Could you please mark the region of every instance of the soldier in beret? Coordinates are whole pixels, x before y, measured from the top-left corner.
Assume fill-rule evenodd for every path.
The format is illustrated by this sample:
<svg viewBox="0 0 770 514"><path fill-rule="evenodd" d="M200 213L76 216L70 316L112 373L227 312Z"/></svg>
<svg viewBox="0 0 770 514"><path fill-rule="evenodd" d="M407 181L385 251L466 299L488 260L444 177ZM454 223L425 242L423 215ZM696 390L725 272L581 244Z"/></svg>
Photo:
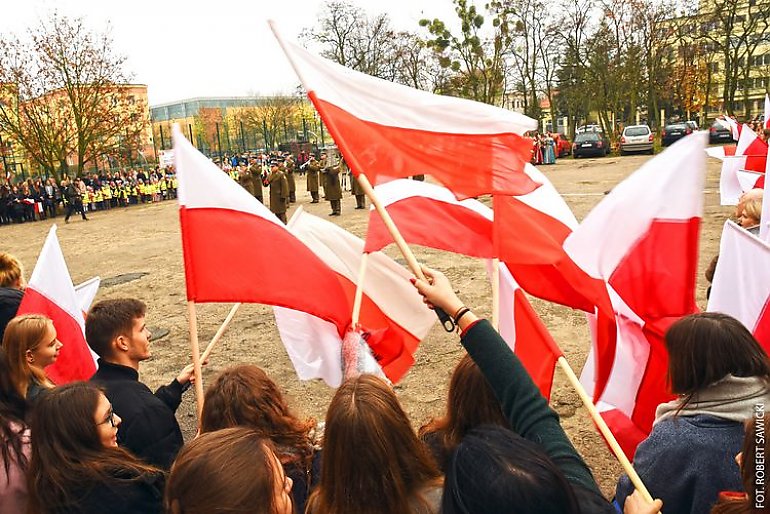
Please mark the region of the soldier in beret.
<svg viewBox="0 0 770 514"><path fill-rule="evenodd" d="M288 180L285 175L280 169L278 160L273 160L270 164L270 173L266 180L270 190L270 209L285 225L287 222L286 212L288 208L289 190Z"/></svg>

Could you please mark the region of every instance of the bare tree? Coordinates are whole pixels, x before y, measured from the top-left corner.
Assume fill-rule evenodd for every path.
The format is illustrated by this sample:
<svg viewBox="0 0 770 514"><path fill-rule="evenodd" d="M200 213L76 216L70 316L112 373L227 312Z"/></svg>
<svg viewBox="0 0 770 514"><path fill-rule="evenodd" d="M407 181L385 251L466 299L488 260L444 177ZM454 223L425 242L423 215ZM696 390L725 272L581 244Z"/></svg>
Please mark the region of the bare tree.
<svg viewBox="0 0 770 514"><path fill-rule="evenodd" d="M0 83L7 85L5 94L14 93L17 101L0 103L0 131L11 134L37 164L58 177L58 172L68 170L68 158L74 159L78 175L99 157L134 150L138 147L148 123L148 105L130 94L124 86L129 83L131 76L124 71L125 57L115 53L109 32L93 32L85 26L82 19L71 19L54 13L36 27L29 30L26 38L11 36L0 40Z"/></svg>

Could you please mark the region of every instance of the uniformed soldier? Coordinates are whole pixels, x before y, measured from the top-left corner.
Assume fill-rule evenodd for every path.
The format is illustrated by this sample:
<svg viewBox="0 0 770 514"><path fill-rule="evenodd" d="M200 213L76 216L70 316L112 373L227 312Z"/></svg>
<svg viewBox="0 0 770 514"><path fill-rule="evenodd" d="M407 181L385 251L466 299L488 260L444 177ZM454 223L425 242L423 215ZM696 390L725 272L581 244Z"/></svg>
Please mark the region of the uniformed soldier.
<svg viewBox="0 0 770 514"><path fill-rule="evenodd" d="M279 168L279 161L275 160L270 163L270 174L267 179L267 183L270 189L270 209L283 223L287 224L286 210L287 212L289 194L288 181L285 175Z"/></svg>
<svg viewBox="0 0 770 514"><path fill-rule="evenodd" d="M319 203L319 178L318 174L321 169L319 163L315 158L315 156L311 154L308 162L305 168L307 172L307 190L310 192L312 199L311 203Z"/></svg>
<svg viewBox="0 0 770 514"><path fill-rule="evenodd" d="M253 196L255 196L255 186L252 174L250 169L246 168L246 169L241 170L238 177L238 181L241 186Z"/></svg>
<svg viewBox="0 0 770 514"><path fill-rule="evenodd" d="M252 159L250 165L249 169L252 179L254 192L253 193L258 200L263 203L263 193L262 189L263 185L262 168L256 159Z"/></svg>
<svg viewBox="0 0 770 514"><path fill-rule="evenodd" d="M295 170L296 166L294 161L289 154L284 161L284 167L286 176L288 181L289 189L289 203L296 203L296 193Z"/></svg>
<svg viewBox="0 0 770 514"><path fill-rule="evenodd" d="M351 174L351 194L355 196L356 200L356 205L355 209L366 209L365 193L357 178ZM343 164L345 168L349 173L349 169L343 160Z"/></svg>
<svg viewBox="0 0 770 514"><path fill-rule="evenodd" d="M327 161L326 167L323 169L324 177L324 189L327 199L330 202L332 211L329 215L332 216L337 216L341 215L341 206L342 192L339 177L341 164L339 162Z"/></svg>

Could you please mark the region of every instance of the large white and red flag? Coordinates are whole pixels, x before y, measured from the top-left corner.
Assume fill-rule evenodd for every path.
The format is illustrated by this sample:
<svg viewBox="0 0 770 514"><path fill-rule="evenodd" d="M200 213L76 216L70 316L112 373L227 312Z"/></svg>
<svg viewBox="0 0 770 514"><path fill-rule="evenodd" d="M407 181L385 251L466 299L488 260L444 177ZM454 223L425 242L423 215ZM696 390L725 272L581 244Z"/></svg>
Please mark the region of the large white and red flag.
<svg viewBox="0 0 770 514"><path fill-rule="evenodd" d="M523 115L493 106L455 97L440 96L363 74L312 54L295 43L284 39L271 21L271 27L278 40L348 164L355 175L364 174L375 185L396 178L404 178L417 174L429 174L459 197L473 197L488 193L507 194L526 194L538 186L523 171L525 163L530 161L532 142L521 134L537 128L537 121Z"/></svg>
<svg viewBox="0 0 770 514"><path fill-rule="evenodd" d="M744 191L739 176L740 170L745 170L764 173L767 161L768 145L758 137L756 133L748 127L742 130L733 156L724 156L720 178L720 201L722 205L736 205Z"/></svg>
<svg viewBox="0 0 770 514"><path fill-rule="evenodd" d="M743 126L741 125L734 119L728 114L724 114L724 115L716 120L719 123L730 130L734 141L738 141L743 130Z"/></svg>
<svg viewBox="0 0 770 514"><path fill-rule="evenodd" d="M766 351L770 354L770 246L766 243L732 222L728 220L724 226L720 246L719 260L715 272L707 309L713 312L720 312L731 315L743 323L754 335Z"/></svg>
<svg viewBox="0 0 770 514"><path fill-rule="evenodd" d="M481 258L495 258L496 254L492 239L493 223L493 210L475 199L458 200L451 191L441 186L422 181L403 179L397 179L375 187L376 194L399 229L400 233L408 243ZM365 251L370 252L380 250L394 241L378 213L373 208L370 213L367 231Z"/></svg>
<svg viewBox="0 0 770 514"><path fill-rule="evenodd" d="M367 254L366 268L362 287L363 295L359 320L359 325L366 334L366 341L385 375L393 382L397 382L412 366L416 349L436 321L435 314L426 307L410 283L411 273L381 252ZM331 386L338 387L342 378L342 368L340 358L342 339L333 325L309 314L276 307L275 312L278 328L287 351L301 379L322 378ZM355 293L364 247L364 241L335 224L306 213L300 206L289 222L289 230L315 253L337 276L351 305Z"/></svg>
<svg viewBox="0 0 770 514"><path fill-rule="evenodd" d="M763 197L762 212L760 222L760 231L759 235L760 239L766 242L770 242L770 200L766 201L765 202ZM770 158L768 158L766 162L766 170L765 177L770 171Z"/></svg>
<svg viewBox="0 0 770 514"><path fill-rule="evenodd" d="M510 273L505 264L499 262L499 333L521 361L545 398L550 398L555 365L562 352L532 307L523 291Z"/></svg>
<svg viewBox="0 0 770 514"><path fill-rule="evenodd" d="M626 453L631 457L637 445L651 430L656 405L669 398L666 390L665 377L668 360L662 340L666 330L677 318L697 311L694 297L698 252L698 235L703 209L706 133L696 133L677 142L664 152L646 163L637 171L613 189L611 193L595 207L565 242L566 251L590 275L606 282L617 317L618 339L610 376L599 395L597 405ZM595 393L601 377L590 355L581 379L588 390Z"/></svg>
<svg viewBox="0 0 770 514"><path fill-rule="evenodd" d="M45 370L55 384L64 384L72 381L89 379L96 372L96 365L85 339L85 324L82 310L56 234L55 224L50 230L24 293L17 315L28 314L43 314L52 320L59 340L63 343L57 361Z"/></svg>
<svg viewBox="0 0 770 514"><path fill-rule="evenodd" d="M178 182L178 193L187 296L188 300L198 302L242 302L275 305L306 312L333 323L343 335L350 320L351 306L334 272L282 224L275 215L192 146L175 126L173 131L174 153Z"/></svg>

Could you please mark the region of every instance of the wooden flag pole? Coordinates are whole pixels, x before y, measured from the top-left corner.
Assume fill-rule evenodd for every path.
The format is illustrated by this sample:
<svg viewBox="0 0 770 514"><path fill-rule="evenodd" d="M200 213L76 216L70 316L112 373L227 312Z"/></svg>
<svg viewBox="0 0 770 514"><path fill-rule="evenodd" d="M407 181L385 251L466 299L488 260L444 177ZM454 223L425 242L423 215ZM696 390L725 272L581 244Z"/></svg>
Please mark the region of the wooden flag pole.
<svg viewBox="0 0 770 514"><path fill-rule="evenodd" d="M640 491L645 500L649 503L653 503L653 498L621 448L619 444L576 375L564 356L560 356L557 362L567 377L572 386L578 394L585 406L594 422L603 436L636 489Z"/></svg>
<svg viewBox="0 0 770 514"><path fill-rule="evenodd" d="M499 271L500 261L496 257L492 262L493 268L491 275L492 285L492 324L494 329L499 331L500 305L500 269Z"/></svg>
<svg viewBox="0 0 770 514"><path fill-rule="evenodd" d="M363 284L365 279L368 256L368 253L363 253L361 259L359 267L352 314L352 327L355 329L359 323L363 292Z"/></svg>
<svg viewBox="0 0 770 514"><path fill-rule="evenodd" d="M208 344L201 357L201 362L205 363L208 359L214 347L218 342L228 327L234 316L240 307L242 303L235 303L222 324L211 340Z"/></svg>
<svg viewBox="0 0 770 514"><path fill-rule="evenodd" d="M190 345L194 370L195 383L194 383L196 398L198 419L200 424L202 415L204 396L203 389L201 363L197 329L197 315L194 301L188 301L188 316L190 335Z"/></svg>

